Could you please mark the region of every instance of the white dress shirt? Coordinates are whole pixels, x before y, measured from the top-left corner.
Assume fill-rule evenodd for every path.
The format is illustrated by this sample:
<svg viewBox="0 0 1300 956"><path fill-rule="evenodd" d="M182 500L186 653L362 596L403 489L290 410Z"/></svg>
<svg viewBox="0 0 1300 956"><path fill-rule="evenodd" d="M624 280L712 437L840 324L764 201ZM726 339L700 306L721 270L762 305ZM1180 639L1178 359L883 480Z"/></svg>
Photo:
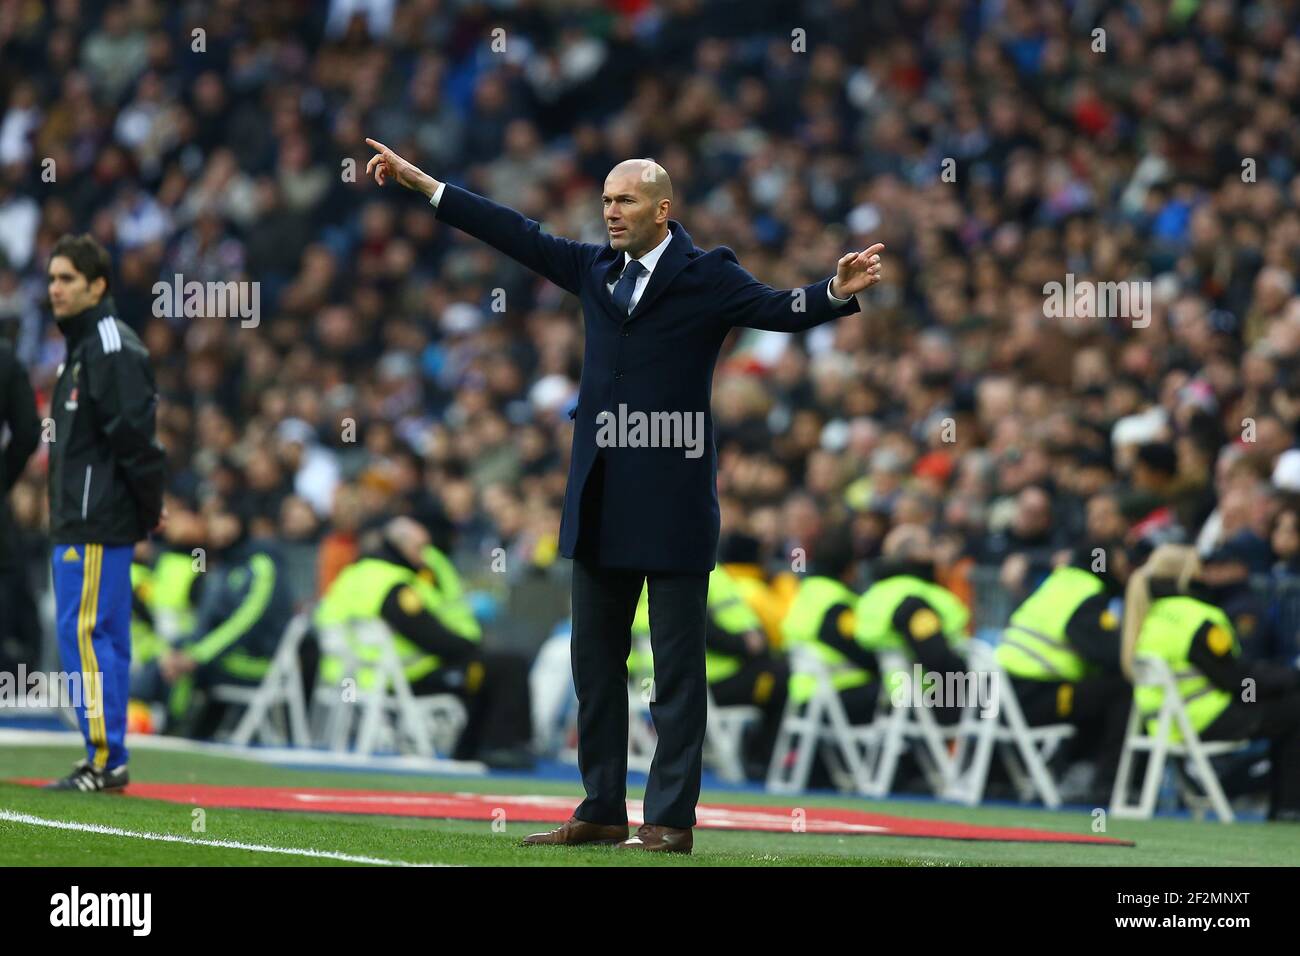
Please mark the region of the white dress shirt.
<svg viewBox="0 0 1300 956"><path fill-rule="evenodd" d="M670 230L663 240L648 252L641 256L639 260L645 271L638 277L630 299L629 312L634 310L649 281L655 267L672 239L672 234ZM833 307L841 307L849 302L850 298L839 298L831 293L831 282L828 280L827 289L828 300ZM437 208L446 185L444 181L436 189L430 200L432 207ZM617 281L605 284L611 296ZM633 257L625 251L623 269Z"/></svg>
<svg viewBox="0 0 1300 956"><path fill-rule="evenodd" d="M653 271L672 238L672 234L670 230L663 240L638 260L645 270L637 278L629 303L629 313L634 310L641 296L648 284ZM625 251L623 267L624 271L633 257ZM612 295L617 281L606 283L607 291Z"/></svg>

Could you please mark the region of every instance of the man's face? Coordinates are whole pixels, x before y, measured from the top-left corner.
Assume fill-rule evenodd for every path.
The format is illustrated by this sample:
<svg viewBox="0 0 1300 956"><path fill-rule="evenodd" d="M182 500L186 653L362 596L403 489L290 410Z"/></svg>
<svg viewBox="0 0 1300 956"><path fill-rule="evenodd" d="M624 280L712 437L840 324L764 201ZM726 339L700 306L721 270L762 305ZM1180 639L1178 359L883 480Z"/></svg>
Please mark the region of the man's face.
<svg viewBox="0 0 1300 956"><path fill-rule="evenodd" d="M104 293L106 284L102 278L89 283L85 276L76 270L71 260L64 256L55 256L50 261L48 268L48 291L53 313L58 321L97 305Z"/></svg>
<svg viewBox="0 0 1300 956"><path fill-rule="evenodd" d="M229 512L219 512L209 516L207 521L209 544L218 551L223 550L235 542L240 536L242 529L241 519Z"/></svg>
<svg viewBox="0 0 1300 956"><path fill-rule="evenodd" d="M1122 514L1115 499L1107 496L1100 496L1089 499L1087 506L1087 533L1092 540L1099 541L1121 538L1126 529Z"/></svg>
<svg viewBox="0 0 1300 956"><path fill-rule="evenodd" d="M1050 502L1041 490L1030 488L1022 491L1018 498L1018 506L1014 521L1015 530L1022 535L1038 534L1046 530L1050 523Z"/></svg>
<svg viewBox="0 0 1300 956"><path fill-rule="evenodd" d="M163 537L169 544L188 547L205 542L205 519L197 513L185 507L177 505L174 501L168 504L168 516L163 532Z"/></svg>
<svg viewBox="0 0 1300 956"><path fill-rule="evenodd" d="M611 248L637 257L650 250L659 241L659 204L653 201L639 175L630 171L614 171L607 178L602 196L603 210ZM662 221L666 221L668 211L664 208Z"/></svg>

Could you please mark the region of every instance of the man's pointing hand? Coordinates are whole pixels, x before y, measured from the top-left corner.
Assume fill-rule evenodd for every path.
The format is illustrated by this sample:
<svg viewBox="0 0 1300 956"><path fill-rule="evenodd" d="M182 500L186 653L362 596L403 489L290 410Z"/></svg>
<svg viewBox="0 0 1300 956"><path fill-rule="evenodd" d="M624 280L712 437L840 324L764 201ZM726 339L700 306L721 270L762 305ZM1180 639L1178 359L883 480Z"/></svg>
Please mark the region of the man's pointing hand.
<svg viewBox="0 0 1300 956"><path fill-rule="evenodd" d="M831 284L830 292L838 298L848 298L872 286L880 281L882 267L879 253L884 249L883 243L876 243L861 252L847 254L838 261L836 275Z"/></svg>
<svg viewBox="0 0 1300 956"><path fill-rule="evenodd" d="M371 158L366 167L366 175L373 174L378 185L383 186L389 177L402 186L421 193L427 197L431 197L441 183L434 179L378 141L367 138L366 143L376 150L377 154Z"/></svg>

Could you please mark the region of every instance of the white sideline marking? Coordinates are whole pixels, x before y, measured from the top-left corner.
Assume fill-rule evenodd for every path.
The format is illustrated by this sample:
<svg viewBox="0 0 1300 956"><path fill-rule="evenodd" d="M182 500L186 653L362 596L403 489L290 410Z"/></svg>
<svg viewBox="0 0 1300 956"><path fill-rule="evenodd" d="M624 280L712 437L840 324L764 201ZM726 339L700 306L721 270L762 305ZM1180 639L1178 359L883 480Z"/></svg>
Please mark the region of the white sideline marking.
<svg viewBox="0 0 1300 956"><path fill-rule="evenodd" d="M197 754L254 761L279 766L325 767L367 771L466 776L479 776L487 773L487 767L479 761L459 761L410 755L396 755L363 757L353 753L337 753L323 749L251 746L243 747L227 744L151 735L128 734L125 741L129 749ZM79 730L48 731L0 727L0 746L72 746L84 748L84 739ZM16 713L26 716L37 714L37 708L17 709L0 708L0 718ZM39 711L43 715L59 714L59 710L46 708Z"/></svg>
<svg viewBox="0 0 1300 956"><path fill-rule="evenodd" d="M167 834L133 831L102 825L52 820L0 808L0 821L9 821L28 825L164 842L217 847L268 853L331 859L350 863L413 867L446 866L450 864L424 863L411 863L404 861L352 855L333 851L287 848L222 840L206 839Z"/></svg>

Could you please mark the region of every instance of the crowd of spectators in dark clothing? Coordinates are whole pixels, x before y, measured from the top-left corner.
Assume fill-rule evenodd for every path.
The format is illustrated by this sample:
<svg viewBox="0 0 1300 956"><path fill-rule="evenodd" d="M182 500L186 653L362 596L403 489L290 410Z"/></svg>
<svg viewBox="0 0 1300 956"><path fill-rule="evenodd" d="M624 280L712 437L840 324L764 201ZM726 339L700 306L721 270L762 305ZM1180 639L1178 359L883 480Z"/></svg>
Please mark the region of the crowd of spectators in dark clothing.
<svg viewBox="0 0 1300 956"><path fill-rule="evenodd" d="M866 558L896 524L919 521L937 532L946 566L994 565L1003 586L1022 595L1063 553L1089 537L1194 541L1234 579L1300 576L1300 294L1294 278L1300 243L1300 10L1284 2L1040 0L621 0L482 2L360 0L190 3L17 0L0 6L0 313L45 407L64 348L43 300L47 251L62 233L89 231L112 251L118 314L141 333L157 367L174 543L184 545L207 501L235 502L256 535L319 545L323 561L343 560L356 530L381 514L411 513L464 555L503 549L512 568L553 562L583 345L578 302L485 246L438 224L433 210L399 190L379 190L362 175L371 135L437 175L519 209L555 233L601 243L600 183L619 159L651 155L672 173L674 212L703 249L727 244L758 279L785 289L823 278L843 252L884 240L889 269L861 312L796 337L748 330L726 345L713 390L723 531L757 539L764 562L779 566L829 524L849 523ZM155 283L258 282L259 320L161 316ZM1044 287L1067 279L1151 284L1148 316L1048 315ZM34 554L45 519L43 452L37 453L12 501Z"/></svg>

